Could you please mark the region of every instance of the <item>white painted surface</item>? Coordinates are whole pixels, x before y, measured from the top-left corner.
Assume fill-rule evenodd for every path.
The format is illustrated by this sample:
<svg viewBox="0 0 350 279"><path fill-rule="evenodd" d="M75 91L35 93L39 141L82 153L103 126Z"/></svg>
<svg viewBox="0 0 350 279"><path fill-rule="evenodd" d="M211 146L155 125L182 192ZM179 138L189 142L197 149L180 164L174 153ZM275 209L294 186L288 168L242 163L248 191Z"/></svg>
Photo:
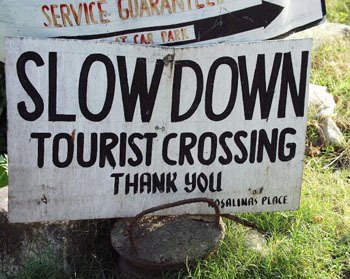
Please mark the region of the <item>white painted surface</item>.
<svg viewBox="0 0 350 279"><path fill-rule="evenodd" d="M169 43L184 44L194 43L248 41L270 39L311 23L321 20L324 16L322 9L322 0L271 0L267 1L257 0L137 0L112 0L86 1L68 0L60 2L54 2L38 0L23 1L15 0L0 0L0 61L4 61L4 37L9 36L44 37L72 37L90 39L136 43L163 44ZM138 3L139 10L135 16L131 17L129 3ZM88 4L91 8L86 16L83 3ZM276 7L281 9L269 19ZM196 31L194 25L201 29ZM129 16L125 10L129 8ZM261 22L260 21L268 26L255 22ZM243 28L246 24L248 28Z"/></svg>
<svg viewBox="0 0 350 279"><path fill-rule="evenodd" d="M132 216L150 207L189 198L206 197L221 201L231 200L231 206L221 207L222 213L274 211L297 209L299 202L303 164L308 92L308 79L311 55L311 40L276 41L171 49L164 48L52 39L31 39L9 38L6 43L6 73L9 127L8 134L9 166L10 179L9 186L9 217L12 222L23 222L76 219L106 218ZM277 118L280 95L282 69L278 73L269 119L261 119L259 101L257 101L252 120L246 120L244 116L240 74L232 80L238 83L237 97L232 112L222 121L210 121L205 113L205 91L209 69L215 60L224 57L237 62L239 56L245 56L247 63L247 72L251 86L258 54L265 54L267 81L270 76L276 53L291 54L294 73L298 90L301 71L301 52L309 52L307 71L305 103L302 109L304 116L296 117L288 89L285 117ZM262 162L231 163L224 165L218 160L219 156L227 157L219 142L215 161L209 165L202 164L197 157L198 144L192 151L194 163L190 165L187 161L182 165L168 165L161 156L165 137L171 133L191 132L199 137L207 131L219 135L225 132L235 133L242 131L248 134L247 138L240 138L243 144L250 150L250 135L253 130L265 130L271 138L271 130L277 128L281 131L287 127L295 129L296 135L286 135L286 155L291 144L295 144L295 157L285 162L278 158L272 163L264 150ZM146 166L144 158L146 141L135 139L143 154L143 162L136 167L119 165L119 145L112 151L116 161L115 169L107 163L102 169L97 163L85 169L77 163L77 135L81 132L88 136L92 133L125 133L129 136L134 133L157 133L153 142L151 166ZM82 65L88 56L96 53L106 55L113 64L116 75L114 97L110 113L103 121L95 122L86 119L80 111L78 98L79 78ZM117 55L126 57L129 86L131 83L137 57L146 58L148 89L155 67L155 61L163 58L169 54L175 55L174 62L164 66L150 122L141 122L139 99L137 103L133 121L127 123L124 119ZM171 122L171 104L176 101L172 96L175 65L181 60L191 60L198 64L204 76L204 92L196 111L189 119L179 122ZM175 181L177 193L149 193L125 194L125 181L121 180L119 193L115 196L113 173L143 174L148 173L178 173ZM16 66L21 55L29 51L34 51L43 58L44 65L39 67L31 60L24 65L27 76L43 100L44 110L39 118L33 121L25 121L19 113L18 103L24 101L29 114L34 111L35 105L20 83ZM57 113L76 115L76 122L48 121L48 52L57 52ZM106 92L106 70L101 62L95 62L91 68L88 84L88 106L92 113L98 113L102 108ZM228 65L220 65L217 70L213 94L213 112L219 114L225 110L229 97L232 73ZM57 168L52 161L52 138L59 133L68 133L74 137L74 155L71 164L65 168ZM203 193L197 189L190 194L185 191L185 174L202 172L207 175L222 173L222 191L213 193L208 190ZM196 85L194 72L186 67L183 72L180 100L180 113L186 112L193 102ZM201 203L173 209L159 213L179 214L184 213L212 213L213 209ZM51 133L53 137L45 140L44 166L40 169L37 164L38 152L38 140L30 137L34 133ZM175 161L179 153L179 136L169 141L168 156ZM242 157L242 151L233 139L225 139L232 154ZM282 204L262 204L263 197L276 197L287 197ZM232 206L232 200L255 198L253 206ZM67 145L63 142L59 152L60 160L64 160ZM210 149L208 139L205 144L204 158L209 158ZM125 158L136 158L128 145ZM260 188L264 188L261 194L252 193ZM86 160L90 153L85 149ZM98 146L97 161L100 155Z"/></svg>

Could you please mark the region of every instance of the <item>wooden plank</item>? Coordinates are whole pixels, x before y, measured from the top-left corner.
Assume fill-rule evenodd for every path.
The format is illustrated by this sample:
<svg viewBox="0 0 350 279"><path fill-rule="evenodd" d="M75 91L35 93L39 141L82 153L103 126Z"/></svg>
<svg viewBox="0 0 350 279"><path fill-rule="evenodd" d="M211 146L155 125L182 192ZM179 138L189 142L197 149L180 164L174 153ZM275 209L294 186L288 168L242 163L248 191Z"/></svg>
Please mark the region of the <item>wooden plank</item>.
<svg viewBox="0 0 350 279"><path fill-rule="evenodd" d="M4 37L11 36L44 37L59 37L132 43L139 44L172 45L246 41L271 39L297 29L305 29L320 22L325 17L324 0L271 0L267 1L257 0L164 0L160 1L142 0L120 0L116 1L100 0L93 0L81 2L76 0L67 0L54 3L49 1L37 0L24 1L14 0L0 0L0 61L4 60Z"/></svg>
<svg viewBox="0 0 350 279"><path fill-rule="evenodd" d="M297 209L299 202L303 163L311 50L311 40L273 41L172 49L82 41L50 39L8 38L6 42L7 55L6 68L9 130L8 139L10 184L9 193L9 217L12 222L21 222L120 217L132 216L149 207L189 198L208 197L219 203L223 213L274 211ZM205 205L198 204L171 209L160 214L212 213L212 209Z"/></svg>

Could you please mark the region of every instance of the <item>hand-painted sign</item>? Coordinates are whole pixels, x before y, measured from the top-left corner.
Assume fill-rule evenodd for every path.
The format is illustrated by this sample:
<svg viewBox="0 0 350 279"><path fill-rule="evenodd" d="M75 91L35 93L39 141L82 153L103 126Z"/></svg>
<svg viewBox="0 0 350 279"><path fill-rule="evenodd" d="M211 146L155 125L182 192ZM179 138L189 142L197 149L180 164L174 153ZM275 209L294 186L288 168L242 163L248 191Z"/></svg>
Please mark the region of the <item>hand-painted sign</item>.
<svg viewBox="0 0 350 279"><path fill-rule="evenodd" d="M81 2L74 0L63 0L59 2L51 2L39 0L22 1L14 0L0 0L0 60L3 60L3 36L50 37L58 37L144 44L174 45L211 42L264 40L277 37L299 28L305 28L322 20L325 14L325 5L324 0L271 0L267 1L259 0L97 0Z"/></svg>
<svg viewBox="0 0 350 279"><path fill-rule="evenodd" d="M309 72L311 55L311 40L273 41L170 49L165 48L70 40L9 38L6 42L7 54L6 72L9 128L8 133L10 180L9 196L10 220L18 222L119 217L132 216L147 208L166 203L196 197L207 197L217 201L223 213L289 210L298 208L303 164ZM182 208L174 208L170 213L213 213L206 205L197 204Z"/></svg>

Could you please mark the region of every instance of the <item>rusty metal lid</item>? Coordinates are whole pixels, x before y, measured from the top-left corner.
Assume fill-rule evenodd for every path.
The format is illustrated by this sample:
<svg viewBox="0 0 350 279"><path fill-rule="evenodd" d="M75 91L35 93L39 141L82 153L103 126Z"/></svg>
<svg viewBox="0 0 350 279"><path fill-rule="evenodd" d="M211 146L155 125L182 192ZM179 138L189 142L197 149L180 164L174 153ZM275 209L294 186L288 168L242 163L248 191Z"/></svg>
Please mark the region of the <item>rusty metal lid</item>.
<svg viewBox="0 0 350 279"><path fill-rule="evenodd" d="M134 235L137 245L137 249L133 249L128 236L128 227L131 221L126 219L117 220L111 233L112 246L116 249L120 256L138 266L145 268L154 269L160 267L169 267L181 265L187 262L192 262L196 260L205 258L211 254L216 252L220 242L224 236L224 226L221 220L220 224L221 228L218 228L215 223L215 217L209 216L158 216L154 217L144 217L134 230Z"/></svg>
<svg viewBox="0 0 350 279"><path fill-rule="evenodd" d="M111 237L112 245L121 257L135 265L150 270L155 269L179 266L199 259L203 259L216 252L225 235L225 227L219 215L207 216L187 215L181 216L156 216L144 217L138 220L132 219L121 219L116 222L111 233Z"/></svg>

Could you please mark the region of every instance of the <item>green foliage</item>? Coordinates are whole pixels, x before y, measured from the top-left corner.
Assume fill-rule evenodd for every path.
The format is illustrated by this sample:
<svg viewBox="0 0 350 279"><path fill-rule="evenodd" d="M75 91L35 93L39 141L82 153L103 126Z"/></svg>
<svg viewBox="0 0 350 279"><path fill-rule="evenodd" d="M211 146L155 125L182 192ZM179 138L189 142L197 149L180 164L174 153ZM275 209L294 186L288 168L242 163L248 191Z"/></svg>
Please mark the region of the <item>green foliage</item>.
<svg viewBox="0 0 350 279"><path fill-rule="evenodd" d="M335 22L343 23L346 24L350 24L350 0L326 0L327 8L327 17L330 21Z"/></svg>
<svg viewBox="0 0 350 279"><path fill-rule="evenodd" d="M350 117L350 105L348 100L350 99L350 38L345 40L339 40L321 47L315 54L313 60L311 83L326 86L331 93L336 97L338 114L349 119Z"/></svg>
<svg viewBox="0 0 350 279"><path fill-rule="evenodd" d="M326 86L328 90L334 97L337 103L335 121L344 134L345 140L343 144L339 146L331 146L324 144L320 138L322 134L318 119L309 119L307 132L308 148L313 149L308 151L309 155L319 157L318 163L324 166L350 169L350 38L340 40L323 46L314 54L311 78L311 82L320 85Z"/></svg>
<svg viewBox="0 0 350 279"><path fill-rule="evenodd" d="M23 266L16 275L16 279L62 279L69 278L64 271L62 265L59 263L62 263L62 260L56 258L51 247L46 250L39 254L36 254L26 260Z"/></svg>
<svg viewBox="0 0 350 279"><path fill-rule="evenodd" d="M0 188L8 185L8 159L7 155L0 155Z"/></svg>

